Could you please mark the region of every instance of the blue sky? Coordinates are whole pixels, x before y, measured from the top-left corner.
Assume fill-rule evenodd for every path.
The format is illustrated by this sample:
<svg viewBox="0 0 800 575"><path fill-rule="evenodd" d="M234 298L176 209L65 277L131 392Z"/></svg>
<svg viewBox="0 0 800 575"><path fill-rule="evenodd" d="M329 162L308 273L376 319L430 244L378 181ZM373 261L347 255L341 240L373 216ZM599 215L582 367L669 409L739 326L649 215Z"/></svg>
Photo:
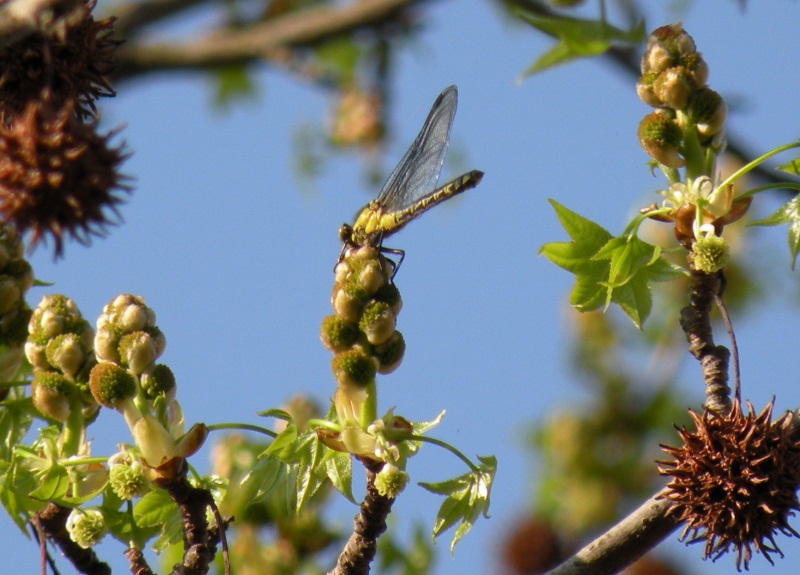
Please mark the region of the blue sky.
<svg viewBox="0 0 800 575"><path fill-rule="evenodd" d="M459 165L443 174L441 181L474 167L487 173L481 186L421 217L391 240L407 254L397 282L405 303L398 325L408 345L402 368L379 382L382 411L394 406L409 419L424 420L448 409L436 435L472 455L497 454L500 462L489 521L480 521L451 559L442 540L437 573L482 573L492 568L494 543L528 502L537 467L522 447L521 431L531 422L583 397L563 350L571 276L535 254L542 243L566 239L545 199L552 197L618 233L634 210L652 202L663 180L651 177L634 133L647 108L637 99L632 82L603 61L580 62L519 82L518 76L550 43L531 29L510 24L492 3L446 0L426 6L420 41L401 54L392 86L392 140L383 162L388 174L415 136L435 98L446 85L458 84L460 98L450 148ZM319 321L330 312L331 270L340 249L336 230L378 191L366 183L359 157L344 154L329 161L311 186L294 176L292 138L301 124L319 125L328 104L323 94L279 71L261 69L255 76L260 98L223 113L213 110L210 86L199 74L159 75L121 87L118 97L102 104L106 126L128 124L122 134L133 154L124 166L136 189L122 212L126 223L88 249L71 242L63 260L54 263L42 249L32 259L38 277L56 286L31 292L31 304L53 290L71 296L91 322L117 293L141 293L155 310L168 343L163 359L175 372L187 421L259 423L255 411L279 405L295 392L307 392L323 400L333 392L329 353L318 340ZM798 138L797 2L782 0L739 7L737 2L667 3L672 9L648 13L647 30L681 19L711 68L709 86L742 104L730 114L728 130L762 151ZM791 362L797 332L797 277L789 271L784 229L756 231L752 247L773 270L764 291L776 300L759 314L734 319L742 357L744 395L760 408L776 393L778 411L800 406L796 369ZM7 522L0 529L0 552L10 573L33 572L38 562L38 549ZM431 526L440 500L412 486L393 508L401 531L417 520ZM461 473L460 462L426 447L410 467L413 481L435 481ZM700 547L685 548L673 542L664 549L699 574L731 573L733 556L702 564ZM92 429L96 453L107 453L128 436L121 418L106 412ZM777 540L788 557L772 569L760 556L753 561L751 572L790 573L800 558L800 542ZM686 354L687 388L695 390L695 408L702 402L699 370ZM125 571L117 542L102 547L119 572ZM343 525L349 525L355 509L344 504L336 507ZM762 217L779 205L768 201ZM195 461L207 461L207 448Z"/></svg>

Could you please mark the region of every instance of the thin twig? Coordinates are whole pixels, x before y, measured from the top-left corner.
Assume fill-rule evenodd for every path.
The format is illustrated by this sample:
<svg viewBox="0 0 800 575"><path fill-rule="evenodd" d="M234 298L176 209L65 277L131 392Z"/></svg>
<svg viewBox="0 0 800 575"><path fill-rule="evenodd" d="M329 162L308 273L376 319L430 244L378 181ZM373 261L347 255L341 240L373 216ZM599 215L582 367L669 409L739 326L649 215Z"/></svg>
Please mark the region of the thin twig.
<svg viewBox="0 0 800 575"><path fill-rule="evenodd" d="M672 507L672 502L662 499L656 495L645 501L642 505L612 528L554 569L548 571L546 575L609 575L617 573L660 543L678 527L679 521L667 511Z"/></svg>
<svg viewBox="0 0 800 575"><path fill-rule="evenodd" d="M737 342L731 319L726 306L722 300L722 294L718 292L715 296L715 301L723 319L730 342L733 365L734 391L734 398L741 402L740 362Z"/></svg>

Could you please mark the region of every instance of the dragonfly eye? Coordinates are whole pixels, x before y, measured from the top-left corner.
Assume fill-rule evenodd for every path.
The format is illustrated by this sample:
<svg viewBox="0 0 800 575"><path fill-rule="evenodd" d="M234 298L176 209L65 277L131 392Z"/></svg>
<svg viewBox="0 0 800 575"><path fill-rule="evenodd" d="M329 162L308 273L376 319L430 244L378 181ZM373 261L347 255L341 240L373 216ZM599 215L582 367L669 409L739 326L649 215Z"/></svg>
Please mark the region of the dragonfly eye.
<svg viewBox="0 0 800 575"><path fill-rule="evenodd" d="M341 241L346 244L351 244L352 242L353 230L352 226L346 223L343 223L338 232L340 240Z"/></svg>

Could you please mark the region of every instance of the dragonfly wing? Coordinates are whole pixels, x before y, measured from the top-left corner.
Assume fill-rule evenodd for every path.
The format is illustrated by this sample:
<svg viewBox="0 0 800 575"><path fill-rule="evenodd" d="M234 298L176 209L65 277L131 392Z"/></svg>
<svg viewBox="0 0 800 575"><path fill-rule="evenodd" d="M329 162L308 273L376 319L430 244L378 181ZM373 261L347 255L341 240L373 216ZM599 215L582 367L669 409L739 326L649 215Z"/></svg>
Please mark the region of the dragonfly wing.
<svg viewBox="0 0 800 575"><path fill-rule="evenodd" d="M382 188L377 198L378 203L391 211L402 210L413 204L415 200L435 188L438 182L449 143L451 129L457 106L457 86L450 86L439 95L433 105L425 122L416 138L399 163L393 171Z"/></svg>

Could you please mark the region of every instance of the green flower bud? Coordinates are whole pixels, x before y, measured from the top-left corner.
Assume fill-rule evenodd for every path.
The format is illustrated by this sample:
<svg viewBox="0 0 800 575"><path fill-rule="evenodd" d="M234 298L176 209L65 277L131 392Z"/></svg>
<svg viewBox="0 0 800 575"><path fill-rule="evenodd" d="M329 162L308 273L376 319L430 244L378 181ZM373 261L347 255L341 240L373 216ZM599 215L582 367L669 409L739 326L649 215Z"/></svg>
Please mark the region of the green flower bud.
<svg viewBox="0 0 800 575"><path fill-rule="evenodd" d="M649 72L641 76L636 87L638 97L646 104L652 107L658 107L662 105L661 101L655 93L654 88L654 83L659 76L659 74L654 72Z"/></svg>
<svg viewBox="0 0 800 575"><path fill-rule="evenodd" d="M649 155L658 162L670 168L680 168L686 163L679 155L679 151L683 134L677 123L665 113L654 112L644 117L640 123L638 133L640 144Z"/></svg>
<svg viewBox="0 0 800 575"><path fill-rule="evenodd" d="M101 362L93 367L90 374L89 385L92 396L102 406L114 409L120 409L121 404L132 399L137 394L137 382L132 374L118 365L107 362Z"/></svg>
<svg viewBox="0 0 800 575"><path fill-rule="evenodd" d="M716 92L708 88L705 88L694 93L690 99L688 105L687 113L690 119L696 124L698 133L702 136L707 137L711 137L722 131L727 115L727 108L721 96Z"/></svg>
<svg viewBox="0 0 800 575"><path fill-rule="evenodd" d="M85 321L77 307L71 299L59 294L44 296L32 314L29 326L29 332L35 340L52 338L64 333L83 333Z"/></svg>
<svg viewBox="0 0 800 575"><path fill-rule="evenodd" d="M391 308L394 314L398 315L402 309L403 302L399 291L394 283L388 283L374 294L373 299L387 303Z"/></svg>
<svg viewBox="0 0 800 575"><path fill-rule="evenodd" d="M369 294L373 294L388 283L388 276L377 259L365 261L363 267L358 271L357 284Z"/></svg>
<svg viewBox="0 0 800 575"><path fill-rule="evenodd" d="M66 528L72 540L83 549L87 549L99 543L108 531L105 521L101 512L97 510L83 510L75 507L70 514L66 523Z"/></svg>
<svg viewBox="0 0 800 575"><path fill-rule="evenodd" d="M713 234L709 234L697 240L692 246L692 257L695 268L706 273L711 274L715 273L724 268L727 264L729 260L729 247L722 237L717 236Z"/></svg>
<svg viewBox="0 0 800 575"><path fill-rule="evenodd" d="M45 416L63 424L69 417L71 410L71 399L75 392L74 384L63 375L54 371L48 371L40 369L34 369L33 378L31 385L31 400L36 409Z"/></svg>
<svg viewBox="0 0 800 575"><path fill-rule="evenodd" d="M374 380L376 372L376 368L375 361L360 348L356 348L335 355L332 360L332 370L337 383L344 388L350 387L363 388Z"/></svg>
<svg viewBox="0 0 800 575"><path fill-rule="evenodd" d="M365 333L368 341L374 345L378 345L387 341L395 330L396 324L396 317L389 305L383 302L371 301L365 308L359 324L360 330Z"/></svg>
<svg viewBox="0 0 800 575"><path fill-rule="evenodd" d="M117 363L120 362L119 345L121 337L120 333L109 324L102 325L98 320L98 329L93 342L94 349L98 359L105 361Z"/></svg>
<svg viewBox="0 0 800 575"><path fill-rule="evenodd" d="M75 334L70 333L60 335L50 340L45 349L47 360L50 365L59 370L67 376L73 378L85 362L87 354L80 337Z"/></svg>
<svg viewBox="0 0 800 575"><path fill-rule="evenodd" d="M404 489L409 481L409 475L408 473L389 463L386 463L378 474L376 475L374 485L376 489L381 496L395 499Z"/></svg>
<svg viewBox="0 0 800 575"><path fill-rule="evenodd" d="M158 357L158 353L155 340L146 332L140 331L123 336L120 341L119 350L122 365L128 367L132 373L136 375L140 374L153 364Z"/></svg>
<svg viewBox="0 0 800 575"><path fill-rule="evenodd" d="M176 387L176 380L174 374L168 366L163 364L155 364L141 375L140 382L142 389L149 399L154 399L162 393L169 400L174 399Z"/></svg>
<svg viewBox="0 0 800 575"><path fill-rule="evenodd" d="M29 341L24 346L26 358L27 358L29 363L35 368L46 370L51 368L46 355L46 346Z"/></svg>
<svg viewBox="0 0 800 575"><path fill-rule="evenodd" d="M110 463L110 471L109 482L112 489L117 496L123 500L131 500L136 497L140 497L146 493L151 489L151 485L145 475L143 467L139 462L134 460L126 463L122 462L113 464Z"/></svg>
<svg viewBox="0 0 800 575"><path fill-rule="evenodd" d="M395 330L392 335L387 341L380 345L375 346L373 350L373 354L377 359L379 363L378 372L385 375L393 372L401 364L406 347L404 339L400 331Z"/></svg>
<svg viewBox="0 0 800 575"><path fill-rule="evenodd" d="M9 276L2 276L0 279L0 314L5 314L17 307L18 307L21 301L21 291L17 282Z"/></svg>
<svg viewBox="0 0 800 575"><path fill-rule="evenodd" d="M326 348L334 353L344 351L350 348L357 340L359 332L356 325L345 321L336 315L332 315L323 318L320 334L321 339Z"/></svg>
<svg viewBox="0 0 800 575"><path fill-rule="evenodd" d="M332 300L332 306L336 314L347 322L357 322L360 316L364 306L369 299L369 295L364 289L359 286L351 284L335 285Z"/></svg>
<svg viewBox="0 0 800 575"><path fill-rule="evenodd" d="M659 27L650 34L642 61L642 73L654 72L659 73L678 64L689 55L696 53L696 46L690 35L683 31L681 23L675 23L670 25Z"/></svg>

